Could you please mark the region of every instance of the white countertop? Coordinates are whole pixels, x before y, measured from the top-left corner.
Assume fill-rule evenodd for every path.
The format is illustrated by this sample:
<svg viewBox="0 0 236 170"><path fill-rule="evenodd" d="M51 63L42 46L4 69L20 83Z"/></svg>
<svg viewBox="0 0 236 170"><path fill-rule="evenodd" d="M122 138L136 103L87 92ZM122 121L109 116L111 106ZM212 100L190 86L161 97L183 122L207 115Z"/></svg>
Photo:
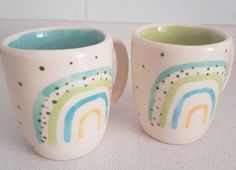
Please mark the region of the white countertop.
<svg viewBox="0 0 236 170"><path fill-rule="evenodd" d="M34 153L24 139L23 135L19 127L9 99L5 81L3 74L2 66L0 63L0 159L0 169L6 170L9 169L39 169L58 170L62 169L69 170L82 169L107 170L120 169L125 170L142 169L194 169L198 170L213 169L236 169L236 110L233 105L236 104L236 90L233 89L236 87L236 68L234 68L231 79L224 93L211 126L201 140L191 144L185 145L170 145L159 142L150 137L143 132L138 123L133 103L131 79L131 73L129 79L125 92L118 103L112 107L107 129L102 142L96 150L89 154L81 158L67 161L53 161L42 158ZM69 25L85 27L96 27L104 30L119 38L124 41L130 55L130 37L133 30L140 25L105 23L92 23L70 22L34 21L18 21L0 20L0 40L13 33L27 29L50 26L58 26ZM236 39L236 26L217 26L217 28L227 31Z"/></svg>

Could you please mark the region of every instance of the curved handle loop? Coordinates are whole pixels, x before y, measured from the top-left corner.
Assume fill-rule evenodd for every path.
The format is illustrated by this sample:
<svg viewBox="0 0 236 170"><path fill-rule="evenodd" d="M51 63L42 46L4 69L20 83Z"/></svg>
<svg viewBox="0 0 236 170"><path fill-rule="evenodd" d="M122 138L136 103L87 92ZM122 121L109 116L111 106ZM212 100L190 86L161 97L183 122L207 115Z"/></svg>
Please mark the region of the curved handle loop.
<svg viewBox="0 0 236 170"><path fill-rule="evenodd" d="M119 40L115 39L113 41L113 46L115 51L116 57L116 66L117 64L116 77L115 82L112 89L111 99L112 105L115 104L122 94L125 88L127 82L128 74L128 54L124 44Z"/></svg>

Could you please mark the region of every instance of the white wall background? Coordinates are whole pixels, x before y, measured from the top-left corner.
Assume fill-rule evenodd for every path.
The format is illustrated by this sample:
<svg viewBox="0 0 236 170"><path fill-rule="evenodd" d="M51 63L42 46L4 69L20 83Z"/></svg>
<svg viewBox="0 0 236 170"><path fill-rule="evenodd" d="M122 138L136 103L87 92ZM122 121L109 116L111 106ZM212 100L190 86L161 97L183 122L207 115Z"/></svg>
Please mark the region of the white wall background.
<svg viewBox="0 0 236 170"><path fill-rule="evenodd" d="M64 20L87 21L124 22L146 23L151 22L186 22L206 24L206 23L213 24L227 24L232 25L236 24L236 0L0 0L0 19L27 19L50 20Z"/></svg>

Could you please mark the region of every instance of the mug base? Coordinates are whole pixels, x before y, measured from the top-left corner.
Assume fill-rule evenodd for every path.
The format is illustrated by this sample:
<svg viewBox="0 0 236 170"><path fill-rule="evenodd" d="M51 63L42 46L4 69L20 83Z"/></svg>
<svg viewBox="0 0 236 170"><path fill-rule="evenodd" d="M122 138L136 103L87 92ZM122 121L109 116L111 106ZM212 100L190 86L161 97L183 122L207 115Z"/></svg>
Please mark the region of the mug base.
<svg viewBox="0 0 236 170"><path fill-rule="evenodd" d="M156 140L157 140L163 143L175 145L179 145L190 144L199 141L204 135L208 127L207 127L201 131L196 134L193 135L184 133L184 130L177 132L175 130L171 130L163 128L155 128L155 130L154 131L152 127L146 127L141 124L141 128L142 128L144 132Z"/></svg>
<svg viewBox="0 0 236 170"><path fill-rule="evenodd" d="M100 144L103 138L105 130L105 128L102 130L95 136L88 137L80 141L72 141L69 143L60 143L56 146L50 146L46 144L45 145L43 144L31 145L31 149L38 155L41 157L48 159L57 161L66 160L76 159L84 156L95 150Z"/></svg>

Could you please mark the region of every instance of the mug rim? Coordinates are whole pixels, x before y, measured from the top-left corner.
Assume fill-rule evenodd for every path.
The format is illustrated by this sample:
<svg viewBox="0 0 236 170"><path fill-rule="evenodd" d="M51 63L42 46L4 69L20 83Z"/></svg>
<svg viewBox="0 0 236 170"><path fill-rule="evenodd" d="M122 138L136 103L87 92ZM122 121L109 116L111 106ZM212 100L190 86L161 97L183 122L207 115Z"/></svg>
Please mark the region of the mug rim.
<svg viewBox="0 0 236 170"><path fill-rule="evenodd" d="M134 33L132 34L135 36L146 43L154 45L159 45L173 47L178 47L191 48L195 48L212 47L217 46L229 41L231 41L233 40L232 36L228 33L219 29L215 28L213 27L215 26L210 26L198 24L184 24L168 23L164 24L153 23L149 24L142 25L136 29ZM153 41L145 38L140 35L140 32L145 29L153 27L154 26L159 26L163 27L168 26L177 26L195 28L201 28L209 30L211 32L215 32L218 34L222 35L224 38L224 40L217 42L207 44L197 45L186 45L180 44L166 43L157 41Z"/></svg>
<svg viewBox="0 0 236 170"><path fill-rule="evenodd" d="M26 54L27 53L51 53L66 52L70 51L71 52L77 51L79 49L83 49L83 50L88 48L101 46L102 45L108 41L109 41L110 37L110 35L104 31L101 30L96 28L90 27L69 26L53 26L51 27L44 27L32 29L27 30L18 32L8 36L2 40L1 44L0 45L0 51L14 52ZM53 49L25 49L10 47L9 44L11 42L18 39L20 37L29 33L43 31L47 31L60 30L58 29L73 30L79 30L96 31L103 34L104 35L104 39L102 41L95 44L89 45L82 47L71 48Z"/></svg>

